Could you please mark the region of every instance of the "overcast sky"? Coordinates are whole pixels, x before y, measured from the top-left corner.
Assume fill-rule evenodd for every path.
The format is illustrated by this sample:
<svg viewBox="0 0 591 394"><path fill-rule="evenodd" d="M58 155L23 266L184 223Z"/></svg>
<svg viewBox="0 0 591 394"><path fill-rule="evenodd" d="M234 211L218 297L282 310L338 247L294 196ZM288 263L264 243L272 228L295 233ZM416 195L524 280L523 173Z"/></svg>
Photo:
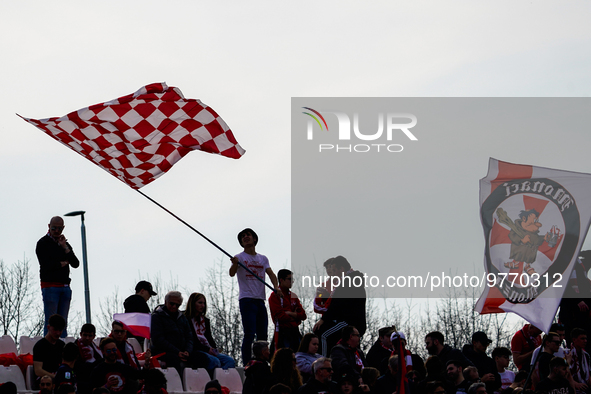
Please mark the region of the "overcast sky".
<svg viewBox="0 0 591 394"><path fill-rule="evenodd" d="M241 250L235 236L243 227L253 227L260 236L258 251L267 255L275 271L291 264L290 102L292 97L586 97L591 93L591 3L584 1L551 2L497 1L424 1L224 2L177 1L173 2L139 1L65 2L20 1L0 3L0 44L3 93L0 97L0 178L2 186L0 259L8 264L27 257L38 270L34 249L52 216L85 209L93 312L97 312L100 300L118 288L122 295L130 294L139 275L176 277L181 286L197 291L205 269L224 256L191 231L117 179L14 115L36 118L58 117L86 106L126 95L149 83L163 82L181 89L186 98L198 98L218 111L247 152L239 161L193 151L142 191L170 209L234 255ZM532 153L511 145L501 151L477 149L480 139L447 137L437 147L463 153L445 157L449 162L468 160L466 174L457 174L449 184L469 192L471 226L454 230L479 244L466 259L481 267L483 243L478 215L478 180L486 175L489 155L503 160L591 173L588 151L591 134L559 130L530 137L547 148ZM82 256L79 218L67 218L64 232L78 256ZM84 311L82 269L73 271L74 309ZM442 228L445 220L423 210L404 218ZM443 156L434 153L432 160L421 161L421 172L437 166ZM419 206L428 202L426 192L412 196ZM385 252L396 258L396 245L385 245ZM453 258L440 263L453 268Z"/></svg>

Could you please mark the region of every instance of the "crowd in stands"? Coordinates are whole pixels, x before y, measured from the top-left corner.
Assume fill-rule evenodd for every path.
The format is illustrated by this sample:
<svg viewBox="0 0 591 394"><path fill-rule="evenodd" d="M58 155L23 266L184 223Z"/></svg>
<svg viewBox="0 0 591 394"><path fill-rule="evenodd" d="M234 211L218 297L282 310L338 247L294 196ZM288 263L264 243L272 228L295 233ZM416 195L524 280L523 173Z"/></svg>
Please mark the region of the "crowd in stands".
<svg viewBox="0 0 591 394"><path fill-rule="evenodd" d="M311 333L301 333L301 322L308 318L297 295L291 292L293 273L286 269L279 270L276 277L266 257L254 251L259 238L251 228L238 233L238 242L245 250L231 259L230 276L237 276L240 292L239 299L244 335L241 351L244 368L243 394L361 394L516 394L520 392L556 394L591 394L591 358L588 352L587 327L569 327L555 323L546 334L531 324L527 324L513 335L511 349L504 347L489 348L493 341L482 331L473 332L470 342L458 349L448 345L442 332L434 331L424 335L425 348L429 356L426 360L408 350L405 334L390 326L379 328L375 342L365 355L360 340L366 330L364 288L352 286L353 279L363 274L352 268L346 258L338 256L324 262L327 275L343 277L342 284L333 288L329 281L317 288L314 310L320 315ZM207 298L199 292L190 295L183 311L184 298L180 292L173 290L167 293L162 304L151 311L146 302L156 294L148 281L139 281L134 293L124 301L125 313L151 313L151 338L146 351L139 356L130 342L130 328L123 321L113 320L111 334L97 343L95 326L84 323L75 342L65 344L63 340L67 317L56 313L46 317L45 335L33 347L33 369L40 394L166 394L167 378L156 366L176 369L181 377L185 368L204 368L211 378L203 392L210 394L221 394L227 391L214 377L214 370L235 368L238 362L218 349L207 314ZM51 218L47 240L42 238L43 252L66 260L54 266L61 271L62 285L69 280L66 268L76 262L71 247L60 233L64 222L59 218ZM268 299L270 314L275 327L272 342L267 341L267 309L265 305L265 275L269 277L274 289ZM12 392L13 386L7 383L0 386L0 394Z"/></svg>

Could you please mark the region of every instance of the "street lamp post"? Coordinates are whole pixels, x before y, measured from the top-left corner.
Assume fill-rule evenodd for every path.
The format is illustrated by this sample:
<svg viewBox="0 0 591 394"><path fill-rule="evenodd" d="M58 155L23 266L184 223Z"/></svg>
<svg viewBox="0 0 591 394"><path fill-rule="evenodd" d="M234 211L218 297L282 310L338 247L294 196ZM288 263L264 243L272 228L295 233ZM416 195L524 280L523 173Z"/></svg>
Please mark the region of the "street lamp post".
<svg viewBox="0 0 591 394"><path fill-rule="evenodd" d="M90 295L88 273L87 253L86 242L86 234L85 230L84 217L85 211L75 211L65 214L65 216L81 216L81 230L82 240L83 262L84 283L85 289L85 296L86 318L86 323L91 323L91 316Z"/></svg>

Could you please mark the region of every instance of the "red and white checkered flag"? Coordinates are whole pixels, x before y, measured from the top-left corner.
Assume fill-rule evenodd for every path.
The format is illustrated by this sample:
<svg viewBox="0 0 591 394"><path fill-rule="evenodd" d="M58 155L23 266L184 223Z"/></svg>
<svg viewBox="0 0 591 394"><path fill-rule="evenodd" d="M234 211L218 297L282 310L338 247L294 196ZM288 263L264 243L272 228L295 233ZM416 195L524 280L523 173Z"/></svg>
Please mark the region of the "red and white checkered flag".
<svg viewBox="0 0 591 394"><path fill-rule="evenodd" d="M241 157L245 151L237 142L228 126L214 110L196 99L185 99L180 90L174 87L169 87L164 83L155 83L143 87L136 92L111 101L90 106L71 113L62 117L37 120L26 118L22 118L42 130L47 134L95 163L133 188L138 189L148 184L169 170L175 163L192 150L200 150L236 159Z"/></svg>

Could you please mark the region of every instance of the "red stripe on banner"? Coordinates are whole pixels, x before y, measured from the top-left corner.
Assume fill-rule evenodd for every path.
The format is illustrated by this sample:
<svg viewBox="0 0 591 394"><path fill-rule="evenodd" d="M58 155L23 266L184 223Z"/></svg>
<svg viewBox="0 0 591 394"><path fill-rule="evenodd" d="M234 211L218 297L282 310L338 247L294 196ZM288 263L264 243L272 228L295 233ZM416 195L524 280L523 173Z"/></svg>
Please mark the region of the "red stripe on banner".
<svg viewBox="0 0 591 394"><path fill-rule="evenodd" d="M529 210L534 209L541 215L549 201L548 200L544 200L529 196L525 195L524 194L523 198L525 210Z"/></svg>
<svg viewBox="0 0 591 394"><path fill-rule="evenodd" d="M498 288L494 287L489 289L489 293L480 314L501 313L506 312L498 307L506 301L506 300Z"/></svg>
<svg viewBox="0 0 591 394"><path fill-rule="evenodd" d="M149 339L150 337L150 327L142 326L128 325L124 324L126 328L129 332L135 336L137 336Z"/></svg>
<svg viewBox="0 0 591 394"><path fill-rule="evenodd" d="M500 244L510 244L511 242L508 236L511 230L509 230L499 224L496 219L494 219L493 228L492 226L491 234L490 247Z"/></svg>
<svg viewBox="0 0 591 394"><path fill-rule="evenodd" d="M533 171L533 167L529 165L521 165L498 161L498 174L496 179L491 182L491 193L500 185L508 180L519 179L527 179L532 177Z"/></svg>

